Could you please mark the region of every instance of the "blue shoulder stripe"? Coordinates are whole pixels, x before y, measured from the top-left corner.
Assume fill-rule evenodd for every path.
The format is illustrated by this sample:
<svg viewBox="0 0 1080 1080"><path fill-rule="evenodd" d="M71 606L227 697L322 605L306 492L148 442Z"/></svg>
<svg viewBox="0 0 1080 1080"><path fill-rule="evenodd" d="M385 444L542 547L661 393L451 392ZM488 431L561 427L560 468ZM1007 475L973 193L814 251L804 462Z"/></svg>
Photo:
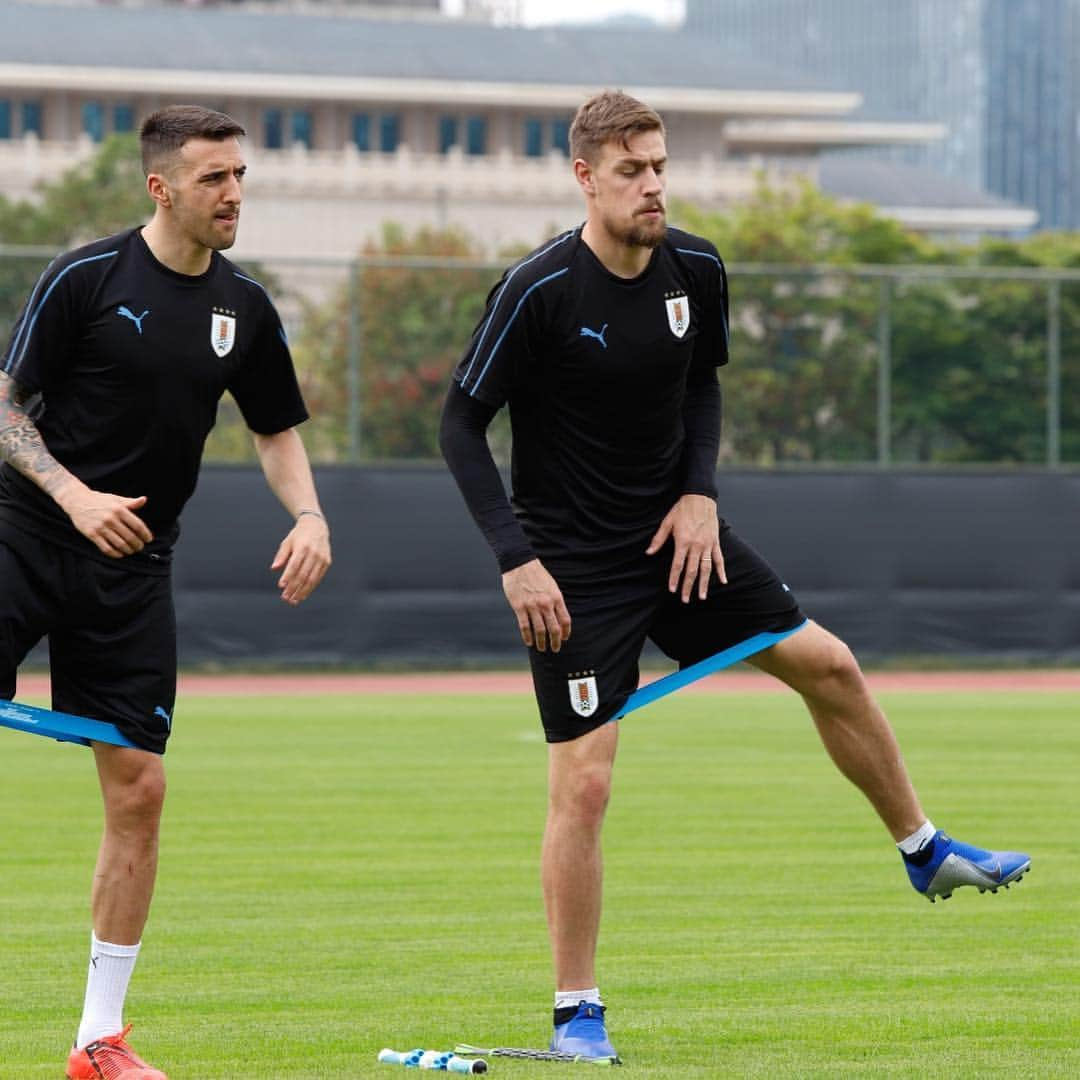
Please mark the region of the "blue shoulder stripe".
<svg viewBox="0 0 1080 1080"><path fill-rule="evenodd" d="M28 318L35 305L37 297L46 280L51 269L56 260L54 258L38 278L31 292L22 317L16 325L9 355L9 363L13 358L16 352ZM5 371L7 371L7 365L5 365Z"/></svg>
<svg viewBox="0 0 1080 1080"><path fill-rule="evenodd" d="M487 360L477 378L472 389L468 391L471 397L475 395L493 359L509 329L530 294L542 285L569 272L569 267L565 267L539 280L529 287L523 294L495 343Z"/></svg>
<svg viewBox="0 0 1080 1080"><path fill-rule="evenodd" d="M234 276L242 280L250 283L258 287L267 297L269 300L269 294L263 285L259 282L236 271L233 271Z"/></svg>
<svg viewBox="0 0 1080 1080"><path fill-rule="evenodd" d="M261 290L274 311L278 314L279 326L279 336L284 344L288 347L289 343L288 338L283 323L271 297L269 293L261 283L234 270L233 275L243 281L253 284Z"/></svg>
<svg viewBox="0 0 1080 1080"><path fill-rule="evenodd" d="M77 260L60 271L35 306L34 299L48 275L49 267L40 277L32 293L23 319L20 323L12 343L9 359L4 369L5 373L13 374L21 362L29 345L31 335L42 308L57 285L69 271L81 265L113 257L118 254L117 250L104 253Z"/></svg>
<svg viewBox="0 0 1080 1080"><path fill-rule="evenodd" d="M702 257L710 259L720 268L722 265L719 258L711 253L699 251L692 249L676 248L675 250L681 254Z"/></svg>
<svg viewBox="0 0 1080 1080"><path fill-rule="evenodd" d="M520 263L508 274L491 306L491 311L482 330L467 367L459 383L464 387L476 359L479 355L488 331L494 319L501 301L512 279L519 270L546 254L572 237L577 230L571 230L557 238L551 243Z"/></svg>
<svg viewBox="0 0 1080 1080"><path fill-rule="evenodd" d="M703 252L691 249L677 248L675 250L680 254L704 257L710 259L723 271L722 264L718 257L708 252ZM730 341L730 333L727 319L721 307L721 319L723 327L725 343Z"/></svg>

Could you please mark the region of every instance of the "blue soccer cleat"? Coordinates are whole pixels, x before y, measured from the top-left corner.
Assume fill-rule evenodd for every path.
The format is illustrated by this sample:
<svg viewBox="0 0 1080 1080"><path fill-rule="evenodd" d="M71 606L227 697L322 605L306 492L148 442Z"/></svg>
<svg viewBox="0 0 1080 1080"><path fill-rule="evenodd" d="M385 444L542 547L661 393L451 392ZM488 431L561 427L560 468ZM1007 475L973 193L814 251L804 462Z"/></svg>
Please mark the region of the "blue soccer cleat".
<svg viewBox="0 0 1080 1080"><path fill-rule="evenodd" d="M582 1001L573 1017L563 1024L556 1024L550 1046L551 1050L574 1054L590 1059L610 1059L612 1063L619 1063L619 1058L607 1035L604 1018L605 1007L594 1003Z"/></svg>
<svg viewBox="0 0 1080 1080"><path fill-rule="evenodd" d="M938 896L948 900L955 888L968 885L977 887L981 893L987 891L994 892L1019 880L1030 869L1030 856L1017 852L999 852L984 850L955 840L939 829L930 843L914 856L902 856L913 887L933 902ZM914 860L923 861L918 866Z"/></svg>

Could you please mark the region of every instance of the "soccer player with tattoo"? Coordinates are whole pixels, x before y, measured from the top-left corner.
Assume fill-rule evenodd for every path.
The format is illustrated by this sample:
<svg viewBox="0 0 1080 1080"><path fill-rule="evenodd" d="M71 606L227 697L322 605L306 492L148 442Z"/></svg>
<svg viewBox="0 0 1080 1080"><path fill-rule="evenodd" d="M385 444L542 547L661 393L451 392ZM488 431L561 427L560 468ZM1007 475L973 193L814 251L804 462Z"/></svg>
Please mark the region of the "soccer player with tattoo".
<svg viewBox="0 0 1080 1080"><path fill-rule="evenodd" d="M66 1071L70 1080L164 1080L165 1074L142 1061L127 1042L122 1010L153 894L165 781L162 755L173 726L177 647L169 565L181 511L195 487L203 449L223 393L231 392L252 432L266 481L295 521L272 559L283 601L296 606L314 591L331 563L329 533L297 426L307 418L281 321L263 288L220 254L236 241L245 169L238 123L222 114L197 106L170 106L151 115L140 130L143 162L154 210L151 222L59 256L48 266L27 300L0 364L0 700L14 697L17 668L38 640L49 637L53 708L115 724L139 749L92 744L104 803L104 830L92 888L92 942L84 1009Z"/></svg>
<svg viewBox="0 0 1080 1080"><path fill-rule="evenodd" d="M553 239L507 270L493 291L448 392L441 430L442 450L473 515L498 559L504 590L527 648L549 752L549 806L542 853L542 880L556 979L553 1048L598 1058L613 1056L594 965L601 910L601 827L609 797L620 710L637 686L639 655L647 637L684 668L764 632L788 635L749 660L801 694L834 763L865 795L898 845L913 886L932 900L966 884L993 891L1020 878L1031 862L1023 853L985 851L954 840L931 825L912 787L893 733L846 645L803 614L791 590L718 513L715 475L722 403L716 369L729 361L728 290L724 266L713 245L665 222L665 127L656 111L619 91L592 97L578 111L570 133L572 166L587 208L585 223ZM508 500L485 437L489 423L508 404L512 431L512 503Z"/></svg>

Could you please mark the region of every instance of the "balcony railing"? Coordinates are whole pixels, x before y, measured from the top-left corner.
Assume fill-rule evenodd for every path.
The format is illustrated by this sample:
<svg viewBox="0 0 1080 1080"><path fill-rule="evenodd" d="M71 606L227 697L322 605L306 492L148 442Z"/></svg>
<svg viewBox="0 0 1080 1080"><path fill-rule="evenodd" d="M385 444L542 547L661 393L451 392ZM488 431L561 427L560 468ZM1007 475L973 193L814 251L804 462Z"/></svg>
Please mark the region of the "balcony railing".
<svg viewBox="0 0 1080 1080"><path fill-rule="evenodd" d="M558 153L535 159L503 150L490 155L470 156L453 147L447 154L420 153L403 144L395 153L361 152L349 143L339 150L309 150L301 145L284 150L269 150L248 145L244 150L250 167L247 189L253 194L268 192L298 196L361 195L430 200L441 194L479 196L502 202L576 200L577 190L567 157ZM669 190L685 199L706 204L724 203L750 195L762 174L773 187L787 183L795 173L813 173L812 159L782 165L762 159L731 160L708 155L674 161L669 174ZM15 140L0 140L0 193L24 198L41 182L50 180L90 157L96 145L86 136L70 141L51 141L29 136Z"/></svg>

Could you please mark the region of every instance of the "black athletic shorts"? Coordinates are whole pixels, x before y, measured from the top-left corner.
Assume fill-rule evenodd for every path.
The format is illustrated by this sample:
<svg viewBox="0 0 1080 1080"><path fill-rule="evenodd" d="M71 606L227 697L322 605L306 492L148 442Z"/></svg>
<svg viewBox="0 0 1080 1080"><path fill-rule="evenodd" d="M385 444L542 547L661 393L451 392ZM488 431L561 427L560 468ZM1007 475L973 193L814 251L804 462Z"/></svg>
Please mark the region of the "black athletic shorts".
<svg viewBox="0 0 1080 1080"><path fill-rule="evenodd" d="M797 627L806 619L789 589L762 557L722 522L720 540L728 583L722 586L714 577L704 602L695 593L688 604L682 603L681 592L669 593L667 586L673 548L671 543L653 556L644 556L635 573L620 572L617 581L606 587L602 574L590 585L564 584L556 568L549 567L560 586L571 617L572 633L559 652L529 650L534 685L547 742L563 742L579 737L614 718L639 683L639 658L647 637L682 668L706 659L761 632L782 632Z"/></svg>
<svg viewBox="0 0 1080 1080"><path fill-rule="evenodd" d="M170 577L130 572L121 560L105 562L37 539L8 526L0 528L0 699L12 700L16 690L16 670L29 651L46 635L49 641L53 709L111 723L141 748L162 754L170 732L176 688L176 631Z"/></svg>

